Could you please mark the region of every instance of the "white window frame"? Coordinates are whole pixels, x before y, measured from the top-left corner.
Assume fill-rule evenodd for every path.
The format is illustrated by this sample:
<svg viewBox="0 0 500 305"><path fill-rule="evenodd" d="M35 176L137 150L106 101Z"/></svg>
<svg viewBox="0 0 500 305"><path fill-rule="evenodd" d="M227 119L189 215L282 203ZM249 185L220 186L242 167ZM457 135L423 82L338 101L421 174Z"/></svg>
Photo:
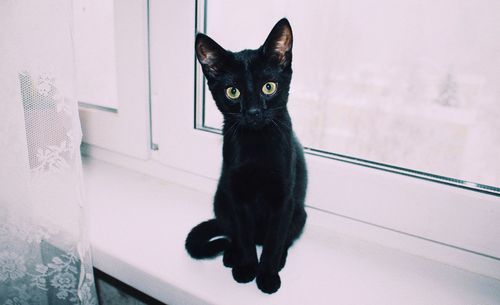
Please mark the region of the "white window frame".
<svg viewBox="0 0 500 305"><path fill-rule="evenodd" d="M116 65L117 69L116 76L118 103L118 109L107 109L103 107L95 107L88 104L93 101L86 101L80 104L79 111L82 124L83 140L86 143L141 159L148 159L150 155L150 123L148 44L148 22L147 18L148 6L147 0L114 0L114 22Z"/></svg>
<svg viewBox="0 0 500 305"><path fill-rule="evenodd" d="M368 164L360 165L346 158L331 159L318 152L306 156L310 176L307 203L312 208L435 242L493 259L500 259L500 221L500 200L498 196L469 190L467 184L460 187L450 186L448 180L438 183L429 177L418 178L391 172L374 168ZM151 39L151 86L152 90L154 142L159 144L160 149L153 154L153 159L162 164L215 180L220 173L222 140L221 135L196 128L201 126L193 119L196 103L194 94L195 78L193 74L195 67L194 42L195 26L203 22L203 1L160 1L152 0L150 5Z"/></svg>
<svg viewBox="0 0 500 305"><path fill-rule="evenodd" d="M201 82L199 66L195 65L194 42L196 27L203 23L203 0L194 1L152 0L121 0L115 2L116 22L119 109L116 113L82 107L80 111L86 152L91 156L197 189L214 192L222 161L222 136L204 127L195 118L196 104L201 102L194 89ZM393 168L384 168L372 163L310 150L306 157L309 173L309 185L306 203L309 207L310 222L333 228L345 233L361 237L500 279L500 196L470 190L476 186L460 184L451 187L452 182Z"/></svg>

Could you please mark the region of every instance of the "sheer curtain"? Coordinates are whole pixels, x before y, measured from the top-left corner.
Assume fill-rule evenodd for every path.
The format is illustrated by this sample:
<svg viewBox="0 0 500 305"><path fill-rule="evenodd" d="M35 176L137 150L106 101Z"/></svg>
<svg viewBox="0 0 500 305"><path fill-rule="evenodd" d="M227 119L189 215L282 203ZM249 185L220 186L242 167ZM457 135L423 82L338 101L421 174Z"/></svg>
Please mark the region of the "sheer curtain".
<svg viewBox="0 0 500 305"><path fill-rule="evenodd" d="M82 171L79 150L81 134L76 101L74 95L74 68L72 34L72 2L68 0L0 0L0 305L37 304L97 304L84 212L84 197L82 191Z"/></svg>

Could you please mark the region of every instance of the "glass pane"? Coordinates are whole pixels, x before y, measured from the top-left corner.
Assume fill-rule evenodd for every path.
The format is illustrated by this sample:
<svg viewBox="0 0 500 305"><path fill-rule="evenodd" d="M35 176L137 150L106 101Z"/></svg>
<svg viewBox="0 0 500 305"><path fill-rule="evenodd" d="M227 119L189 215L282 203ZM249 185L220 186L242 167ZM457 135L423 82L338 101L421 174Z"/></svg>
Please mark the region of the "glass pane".
<svg viewBox="0 0 500 305"><path fill-rule="evenodd" d="M263 1L208 0L206 6L206 32L223 46L231 50L258 47L263 43L274 23L284 16L290 20L294 33L293 77L289 101L289 106L295 129L304 146L320 150L437 175L500 187L500 74L500 2L487 0L470 1L460 0L442 0L433 2L388 0L329 0L308 2L284 0ZM210 95L206 93L204 127L221 128L221 118Z"/></svg>
<svg viewBox="0 0 500 305"><path fill-rule="evenodd" d="M117 109L118 107L116 80L115 41L114 19L114 4L113 0L74 0L74 24L75 28L74 33L77 91L77 98L79 102L98 106L106 108Z"/></svg>

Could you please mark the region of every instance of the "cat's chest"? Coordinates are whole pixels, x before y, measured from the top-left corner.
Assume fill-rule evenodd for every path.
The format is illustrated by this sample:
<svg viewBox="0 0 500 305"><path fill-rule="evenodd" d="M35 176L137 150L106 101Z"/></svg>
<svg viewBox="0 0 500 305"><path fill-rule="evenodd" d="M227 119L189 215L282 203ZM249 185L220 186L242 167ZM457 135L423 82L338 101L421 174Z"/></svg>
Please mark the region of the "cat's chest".
<svg viewBox="0 0 500 305"><path fill-rule="evenodd" d="M227 145L224 150L224 158L235 166L239 166L243 165L253 167L257 167L265 169L270 169L282 166L286 166L286 163L290 160L291 150L290 140L276 137L272 133L264 137L252 137L248 136L243 138L236 142L231 143Z"/></svg>
<svg viewBox="0 0 500 305"><path fill-rule="evenodd" d="M244 187L247 189L261 190L266 188L270 185L280 185L284 179L290 176L290 172L292 160L292 152L289 146L275 138L270 136L266 137L246 138L236 143L231 143L225 148L224 159L225 167L233 185Z"/></svg>
<svg viewBox="0 0 500 305"><path fill-rule="evenodd" d="M231 192L239 199L249 202L255 202L260 200L258 199L266 198L273 194L278 190L282 189L288 177L284 168L259 165L249 163L245 163L227 170L226 176L228 180Z"/></svg>
<svg viewBox="0 0 500 305"><path fill-rule="evenodd" d="M239 202L250 202L254 203L261 202L281 202L280 198L284 197L283 192L286 190L292 176L291 157L277 150L270 150L258 151L249 149L227 162L224 168L224 179L233 195Z"/></svg>

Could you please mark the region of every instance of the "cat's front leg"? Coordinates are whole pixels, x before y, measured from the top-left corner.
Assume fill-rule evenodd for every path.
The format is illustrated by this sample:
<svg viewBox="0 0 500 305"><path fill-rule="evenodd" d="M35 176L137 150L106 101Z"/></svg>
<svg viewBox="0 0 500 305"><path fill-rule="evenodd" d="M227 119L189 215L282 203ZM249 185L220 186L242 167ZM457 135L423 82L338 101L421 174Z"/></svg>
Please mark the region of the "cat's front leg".
<svg viewBox="0 0 500 305"><path fill-rule="evenodd" d="M255 277L258 263L254 240L255 228L254 222L247 205L240 203L246 201L224 187L225 183L221 178L214 200L214 211L217 218L224 227L227 234L231 241L229 246L225 251L223 257L223 262L226 267L232 268L233 277L237 282L244 283L252 281Z"/></svg>
<svg viewBox="0 0 500 305"><path fill-rule="evenodd" d="M292 202L288 202L278 210L274 211L269 219L267 230L259 265L257 276L257 285L260 290L266 293L274 293L281 287L281 280L278 274L284 264L283 260L286 250L288 233L292 217Z"/></svg>
<svg viewBox="0 0 500 305"><path fill-rule="evenodd" d="M223 263L225 267L232 268L236 266L237 265L237 261L236 252L232 246L232 243L231 246L224 251L223 258Z"/></svg>
<svg viewBox="0 0 500 305"><path fill-rule="evenodd" d="M235 280L240 283L246 283L251 281L255 278L258 266L258 262L255 244L255 224L247 205L240 205L234 207L234 234L232 237L232 244L227 255L232 256L232 275ZM226 257L226 263L229 258L230 257Z"/></svg>

